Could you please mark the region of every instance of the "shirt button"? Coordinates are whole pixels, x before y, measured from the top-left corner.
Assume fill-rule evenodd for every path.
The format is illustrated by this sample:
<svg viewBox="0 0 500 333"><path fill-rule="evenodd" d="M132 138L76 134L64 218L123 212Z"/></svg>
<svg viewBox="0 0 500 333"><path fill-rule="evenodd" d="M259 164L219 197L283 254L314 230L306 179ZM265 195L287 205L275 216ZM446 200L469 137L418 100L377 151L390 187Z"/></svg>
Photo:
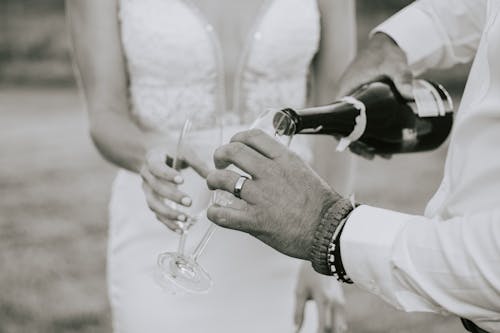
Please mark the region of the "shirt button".
<svg viewBox="0 0 500 333"><path fill-rule="evenodd" d="M374 280L370 280L369 284L369 288L373 293L377 293L379 292L379 288L377 286L375 281Z"/></svg>
<svg viewBox="0 0 500 333"><path fill-rule="evenodd" d="M213 31L213 26L209 24L208 23L205 27L206 30L210 32Z"/></svg>
<svg viewBox="0 0 500 333"><path fill-rule="evenodd" d="M444 189L448 190L450 187L450 181L448 177L446 176L445 176L442 181L442 185L443 189Z"/></svg>
<svg viewBox="0 0 500 333"><path fill-rule="evenodd" d="M438 313L443 316L445 316L449 315L449 312L445 311L447 310L441 309L437 311L439 312Z"/></svg>

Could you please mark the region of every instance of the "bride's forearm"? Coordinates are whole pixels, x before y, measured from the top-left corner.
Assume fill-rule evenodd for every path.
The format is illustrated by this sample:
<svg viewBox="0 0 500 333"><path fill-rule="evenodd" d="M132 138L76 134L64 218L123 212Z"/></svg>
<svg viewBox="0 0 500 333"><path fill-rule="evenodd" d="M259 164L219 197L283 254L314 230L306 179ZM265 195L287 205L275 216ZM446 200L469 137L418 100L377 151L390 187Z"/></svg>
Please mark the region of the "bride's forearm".
<svg viewBox="0 0 500 333"><path fill-rule="evenodd" d="M321 32L320 49L315 60L314 68L316 81L315 84L316 87L314 96L316 105L331 103L334 99L338 98L339 89L338 82L343 73L354 58L357 50L355 0L334 1L326 0L319 0L319 6L322 18L321 23Z"/></svg>
<svg viewBox="0 0 500 333"><path fill-rule="evenodd" d="M96 148L105 159L115 165L133 172L138 172L143 165L146 157L147 151L153 148L161 146L165 148L174 144L168 134L142 130L135 123L131 118L123 115L123 111L122 113L109 112L88 112L91 114L90 123L90 134Z"/></svg>
<svg viewBox="0 0 500 333"><path fill-rule="evenodd" d="M118 166L135 172L139 171L143 163L147 149L151 146L154 141L153 136L141 130L130 117L130 109L126 63L120 36L120 25L118 19L118 0L67 0L66 5L69 31L71 35L76 72L80 86L84 94L88 113L91 136L96 147L105 159Z"/></svg>
<svg viewBox="0 0 500 333"><path fill-rule="evenodd" d="M146 152L146 139L138 130L133 128L133 124L128 124L122 119L108 115L99 118L109 118L107 119L99 119L99 121L91 121L90 130L90 135L95 146L102 156L107 160L117 166L134 172L138 172L142 166Z"/></svg>

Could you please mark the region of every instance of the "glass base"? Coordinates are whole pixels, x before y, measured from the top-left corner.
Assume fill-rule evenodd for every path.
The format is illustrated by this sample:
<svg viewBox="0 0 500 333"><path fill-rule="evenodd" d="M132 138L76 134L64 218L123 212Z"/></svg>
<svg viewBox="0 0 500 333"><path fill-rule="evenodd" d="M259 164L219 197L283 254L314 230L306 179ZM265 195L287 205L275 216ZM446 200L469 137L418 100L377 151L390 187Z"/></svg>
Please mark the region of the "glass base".
<svg viewBox="0 0 500 333"><path fill-rule="evenodd" d="M184 255L180 255L177 253L168 252L158 255L158 265L160 272L160 277L163 281L161 282L169 283L184 291L192 293L206 293L211 287L213 283L207 272L195 261Z"/></svg>

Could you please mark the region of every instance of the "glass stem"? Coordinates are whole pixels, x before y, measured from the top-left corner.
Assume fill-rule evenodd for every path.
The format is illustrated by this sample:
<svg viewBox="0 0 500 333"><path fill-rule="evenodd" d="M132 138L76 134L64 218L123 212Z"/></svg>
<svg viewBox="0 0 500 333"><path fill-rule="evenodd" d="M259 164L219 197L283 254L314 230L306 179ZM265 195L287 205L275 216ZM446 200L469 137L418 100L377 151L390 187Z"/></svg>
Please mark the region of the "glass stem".
<svg viewBox="0 0 500 333"><path fill-rule="evenodd" d="M210 240L216 229L216 225L212 223L211 223L208 228L203 237L197 246L195 250L192 255L192 259L197 262L198 257L202 254L209 240Z"/></svg>
<svg viewBox="0 0 500 333"><path fill-rule="evenodd" d="M182 256L183 255L184 255L185 248L187 236L187 231L185 230L183 230L180 236L177 253Z"/></svg>

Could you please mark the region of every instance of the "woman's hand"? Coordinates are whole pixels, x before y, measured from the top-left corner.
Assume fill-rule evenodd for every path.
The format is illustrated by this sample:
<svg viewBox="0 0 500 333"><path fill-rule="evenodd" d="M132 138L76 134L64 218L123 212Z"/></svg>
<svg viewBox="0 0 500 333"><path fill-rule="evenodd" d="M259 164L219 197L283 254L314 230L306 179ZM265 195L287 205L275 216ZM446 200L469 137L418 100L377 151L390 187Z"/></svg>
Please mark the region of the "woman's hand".
<svg viewBox="0 0 500 333"><path fill-rule="evenodd" d="M143 188L148 206L156 215L157 219L163 223L170 229L174 231L180 231L182 223L187 221L187 217L185 213L175 209L165 201L167 200L185 207L189 207L192 203L192 199L186 194L179 190L177 186L183 183L184 179L178 171L168 166L166 162L167 152L161 148L155 148L148 151L145 161L140 171L141 176L143 180Z"/></svg>
<svg viewBox="0 0 500 333"><path fill-rule="evenodd" d="M295 294L296 300L294 319L296 332L299 332L302 326L304 318L304 312L307 301L311 300L315 302L318 313L318 333L340 333L347 332L347 323L345 311L345 300L341 284L332 277L321 275L315 272L309 262L304 262L299 271Z"/></svg>
<svg viewBox="0 0 500 333"><path fill-rule="evenodd" d="M186 214L169 203L177 204L189 208L192 204L192 198L187 194L178 189L178 185L184 184L184 180L179 171L169 166L166 161L168 154L172 149L159 148L155 148L148 151L145 162L140 171L141 176L143 180L143 188L149 208L156 214L157 219L163 223L169 228L174 231L180 231L183 223L187 222L189 218ZM210 168L198 156L195 149L190 147L183 147L182 167L190 167L205 179L210 171Z"/></svg>

